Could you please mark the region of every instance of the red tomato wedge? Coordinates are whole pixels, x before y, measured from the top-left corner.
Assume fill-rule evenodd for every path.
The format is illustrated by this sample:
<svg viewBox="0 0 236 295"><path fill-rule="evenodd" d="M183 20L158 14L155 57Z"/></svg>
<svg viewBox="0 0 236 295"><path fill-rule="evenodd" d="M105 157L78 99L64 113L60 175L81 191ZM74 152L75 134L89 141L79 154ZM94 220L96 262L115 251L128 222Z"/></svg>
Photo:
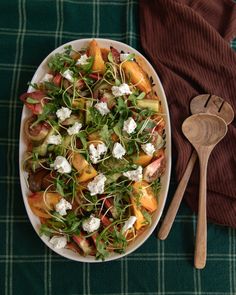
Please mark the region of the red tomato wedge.
<svg viewBox="0 0 236 295"><path fill-rule="evenodd" d="M26 106L27 108L31 110L33 114L38 115L36 114L41 114L42 112L43 107L41 102L44 97L45 97L45 93L39 90L29 93L24 93L20 96L20 100L22 100ZM31 103L27 102L27 98L29 98L33 100L34 101L38 101L38 103Z"/></svg>

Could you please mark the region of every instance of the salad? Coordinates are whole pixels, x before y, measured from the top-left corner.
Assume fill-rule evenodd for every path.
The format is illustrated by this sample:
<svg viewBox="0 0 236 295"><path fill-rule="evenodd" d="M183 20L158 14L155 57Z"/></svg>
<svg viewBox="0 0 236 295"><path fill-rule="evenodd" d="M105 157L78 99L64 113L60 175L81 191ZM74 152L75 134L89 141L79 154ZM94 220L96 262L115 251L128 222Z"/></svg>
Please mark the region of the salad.
<svg viewBox="0 0 236 295"><path fill-rule="evenodd" d="M120 52L114 48L100 48L96 40L91 40L86 47L79 51L67 45L62 53L57 53L48 60L48 71L38 83L30 83L32 91L22 94L20 98L31 113L24 123L24 132L27 148L23 163L24 169L28 174L27 182L30 193L27 199L32 212L40 219L40 235L46 235L55 249L67 248L83 256L91 255L103 260L113 252L124 253L127 246L152 223L152 215L158 208L158 196L161 186L161 176L165 171L166 164L165 147L165 121L160 100L153 89L152 78L148 77L139 62L138 57L127 52Z"/></svg>

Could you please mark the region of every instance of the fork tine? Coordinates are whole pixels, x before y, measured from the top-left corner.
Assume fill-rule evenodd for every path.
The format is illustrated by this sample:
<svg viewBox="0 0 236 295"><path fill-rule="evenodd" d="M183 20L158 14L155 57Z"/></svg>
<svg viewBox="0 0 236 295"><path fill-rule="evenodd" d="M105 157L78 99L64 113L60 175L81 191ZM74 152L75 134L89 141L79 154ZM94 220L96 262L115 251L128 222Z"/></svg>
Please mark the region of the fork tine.
<svg viewBox="0 0 236 295"><path fill-rule="evenodd" d="M207 107L208 103L211 98L212 95L210 93L204 105L204 107Z"/></svg>
<svg viewBox="0 0 236 295"><path fill-rule="evenodd" d="M220 112L225 102L224 100L218 110L218 112Z"/></svg>
<svg viewBox="0 0 236 295"><path fill-rule="evenodd" d="M231 106L227 101L216 95L208 94L202 94L192 98L192 99L190 103L190 111L192 114L201 113L207 113L214 114L219 116L225 120L227 124L231 123L234 118L234 112Z"/></svg>

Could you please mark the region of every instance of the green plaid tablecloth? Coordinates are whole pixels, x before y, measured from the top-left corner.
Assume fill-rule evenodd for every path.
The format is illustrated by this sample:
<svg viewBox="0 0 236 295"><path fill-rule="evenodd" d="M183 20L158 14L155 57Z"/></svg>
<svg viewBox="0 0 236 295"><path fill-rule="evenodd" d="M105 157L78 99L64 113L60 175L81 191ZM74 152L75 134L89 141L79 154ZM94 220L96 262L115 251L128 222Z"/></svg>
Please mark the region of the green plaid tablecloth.
<svg viewBox="0 0 236 295"><path fill-rule="evenodd" d="M59 256L50 250L42 243L33 229L26 214L21 194L18 171L19 128L22 105L18 98L20 93L24 92L35 70L45 56L56 47L70 40L82 38L101 37L119 40L139 49L138 16L138 4L136 0L54 0L0 0L0 79L1 83L0 98L0 154L1 158L0 169L0 294L11 295L26 295L30 294L39 295L86 295L116 295L120 294L131 295L231 295L236 294L236 230L208 224L208 257L206 269L200 271L193 268L194 235L196 226L196 217L182 204L170 236L166 241L159 241L154 233L143 246L132 254L117 261L98 264L85 264L71 261ZM172 178L168 200L172 197L175 187L174 179Z"/></svg>

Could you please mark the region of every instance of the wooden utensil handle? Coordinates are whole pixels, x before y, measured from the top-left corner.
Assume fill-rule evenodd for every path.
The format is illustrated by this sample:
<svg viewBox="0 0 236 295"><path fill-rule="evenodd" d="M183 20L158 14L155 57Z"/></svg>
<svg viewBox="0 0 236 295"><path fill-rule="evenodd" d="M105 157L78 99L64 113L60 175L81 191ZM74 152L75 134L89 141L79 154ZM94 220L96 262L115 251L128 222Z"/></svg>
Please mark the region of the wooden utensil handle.
<svg viewBox="0 0 236 295"><path fill-rule="evenodd" d="M174 221L177 213L185 191L190 177L192 173L197 157L197 154L195 150L194 150L190 158L186 169L179 183L176 191L174 195L172 200L162 224L158 233L158 238L162 240L166 239L170 231Z"/></svg>
<svg viewBox="0 0 236 295"><path fill-rule="evenodd" d="M202 153L201 157L199 154L200 166L200 176L199 195L198 216L197 227L196 238L195 247L194 264L197 269L202 269L204 268L206 263L207 247L207 216L206 211L207 213L206 203L207 171L208 155Z"/></svg>

